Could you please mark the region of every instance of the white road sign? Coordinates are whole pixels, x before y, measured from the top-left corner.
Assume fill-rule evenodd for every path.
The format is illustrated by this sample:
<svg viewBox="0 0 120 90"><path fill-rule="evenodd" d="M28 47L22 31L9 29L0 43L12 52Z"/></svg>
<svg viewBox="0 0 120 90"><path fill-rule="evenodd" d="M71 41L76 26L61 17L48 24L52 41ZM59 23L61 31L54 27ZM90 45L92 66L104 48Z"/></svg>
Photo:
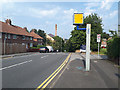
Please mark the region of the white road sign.
<svg viewBox="0 0 120 90"><path fill-rule="evenodd" d="M100 42L101 38L101 34L97 34L97 42Z"/></svg>

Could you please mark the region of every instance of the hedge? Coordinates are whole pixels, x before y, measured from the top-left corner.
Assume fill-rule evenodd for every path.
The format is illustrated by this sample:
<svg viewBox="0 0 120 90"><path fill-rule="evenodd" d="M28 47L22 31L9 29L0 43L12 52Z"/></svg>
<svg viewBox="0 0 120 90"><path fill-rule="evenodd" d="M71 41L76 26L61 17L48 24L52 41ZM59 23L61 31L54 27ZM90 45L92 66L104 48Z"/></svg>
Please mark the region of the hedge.
<svg viewBox="0 0 120 90"><path fill-rule="evenodd" d="M107 41L107 54L109 58L114 59L119 59L120 55L120 38L119 37L115 37L112 39Z"/></svg>

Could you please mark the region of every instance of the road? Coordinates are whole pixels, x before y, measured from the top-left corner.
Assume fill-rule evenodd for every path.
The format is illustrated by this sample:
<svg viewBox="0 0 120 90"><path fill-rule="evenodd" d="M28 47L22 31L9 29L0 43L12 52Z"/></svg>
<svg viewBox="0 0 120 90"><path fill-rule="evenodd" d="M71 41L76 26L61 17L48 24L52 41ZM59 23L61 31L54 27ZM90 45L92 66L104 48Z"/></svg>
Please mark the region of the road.
<svg viewBox="0 0 120 90"><path fill-rule="evenodd" d="M68 53L39 53L35 54L23 56L16 57L5 59L2 60L2 68L0 69L2 72L2 88L36 88L52 73L59 67L66 58L68 55Z"/></svg>

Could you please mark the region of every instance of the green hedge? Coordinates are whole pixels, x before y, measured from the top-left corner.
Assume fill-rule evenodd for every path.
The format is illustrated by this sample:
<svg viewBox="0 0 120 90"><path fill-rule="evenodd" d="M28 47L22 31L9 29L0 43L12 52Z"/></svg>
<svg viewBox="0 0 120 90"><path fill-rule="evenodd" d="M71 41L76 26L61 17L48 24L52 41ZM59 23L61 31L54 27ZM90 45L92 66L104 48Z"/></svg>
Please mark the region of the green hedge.
<svg viewBox="0 0 120 90"><path fill-rule="evenodd" d="M40 47L44 47L44 45L37 45L37 47L31 47L31 49L39 49Z"/></svg>
<svg viewBox="0 0 120 90"><path fill-rule="evenodd" d="M120 38L119 37L115 37L112 39L107 41L107 54L109 58L114 59L118 59L120 56Z"/></svg>

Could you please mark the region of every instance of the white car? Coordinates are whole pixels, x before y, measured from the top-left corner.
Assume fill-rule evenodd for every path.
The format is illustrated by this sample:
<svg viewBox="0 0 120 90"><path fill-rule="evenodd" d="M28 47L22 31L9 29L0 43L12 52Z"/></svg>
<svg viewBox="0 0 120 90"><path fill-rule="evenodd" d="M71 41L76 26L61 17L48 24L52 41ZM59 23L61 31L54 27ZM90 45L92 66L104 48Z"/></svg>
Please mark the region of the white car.
<svg viewBox="0 0 120 90"><path fill-rule="evenodd" d="M84 49L80 49L80 53L86 53L86 50ZM90 52L91 54L91 49Z"/></svg>
<svg viewBox="0 0 120 90"><path fill-rule="evenodd" d="M49 50L49 52L53 52L54 50L52 46L46 46Z"/></svg>

